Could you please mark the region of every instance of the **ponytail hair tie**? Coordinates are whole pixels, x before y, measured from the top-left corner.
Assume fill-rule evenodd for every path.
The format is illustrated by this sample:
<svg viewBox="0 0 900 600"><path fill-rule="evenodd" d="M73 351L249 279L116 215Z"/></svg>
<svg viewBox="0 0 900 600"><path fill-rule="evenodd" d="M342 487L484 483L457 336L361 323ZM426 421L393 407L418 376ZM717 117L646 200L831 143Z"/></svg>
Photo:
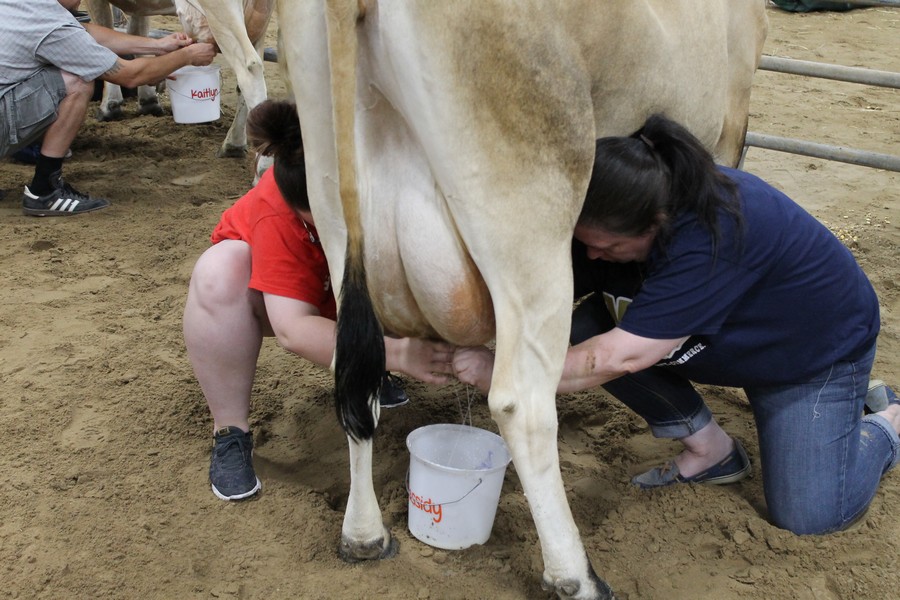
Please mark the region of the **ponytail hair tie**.
<svg viewBox="0 0 900 600"><path fill-rule="evenodd" d="M655 147L654 143L643 134L639 134L639 138L651 151L655 151Z"/></svg>

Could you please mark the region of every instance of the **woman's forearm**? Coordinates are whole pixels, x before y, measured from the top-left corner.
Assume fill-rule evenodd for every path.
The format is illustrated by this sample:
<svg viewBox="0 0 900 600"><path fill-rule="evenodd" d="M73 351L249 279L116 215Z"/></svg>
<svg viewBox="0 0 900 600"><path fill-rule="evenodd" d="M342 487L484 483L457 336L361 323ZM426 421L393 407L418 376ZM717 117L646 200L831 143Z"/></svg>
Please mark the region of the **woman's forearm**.
<svg viewBox="0 0 900 600"><path fill-rule="evenodd" d="M610 356L601 343L597 343L597 338L592 338L580 344L569 349L567 353L560 382L556 393L566 393L579 391L601 385L624 374L623 366L612 363Z"/></svg>
<svg viewBox="0 0 900 600"><path fill-rule="evenodd" d="M637 336L615 327L608 332L598 335L570 348L567 354L561 379L558 389L558 393L574 392L598 386L624 375L640 371L652 366L682 344L688 338L672 339L654 339Z"/></svg>

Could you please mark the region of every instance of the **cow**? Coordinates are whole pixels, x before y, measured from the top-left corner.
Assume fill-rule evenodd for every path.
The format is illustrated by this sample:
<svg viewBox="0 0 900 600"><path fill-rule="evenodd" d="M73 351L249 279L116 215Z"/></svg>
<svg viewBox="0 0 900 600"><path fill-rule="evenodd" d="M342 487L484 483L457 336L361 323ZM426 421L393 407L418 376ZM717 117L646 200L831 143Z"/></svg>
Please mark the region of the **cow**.
<svg viewBox="0 0 900 600"><path fill-rule="evenodd" d="M129 15L127 33L146 36L149 32L149 15L178 15L184 30L194 39L216 43L229 67L235 72L238 88L238 98L235 117L223 143L217 152L218 157L242 157L247 153L246 120L249 110L267 98L263 61L261 53L265 34L274 6L274 0L88 0L88 10L94 22L109 27L113 26L111 4ZM106 83L97 116L101 120L121 118L122 91L117 85ZM160 115L164 112L159 105L155 89L150 86L143 86L138 89L139 113Z"/></svg>
<svg viewBox="0 0 900 600"><path fill-rule="evenodd" d="M383 523L372 482L372 438L379 416L375 393L384 362L381 328L400 335L439 338L464 346L496 341L496 360L487 404L513 459L539 535L544 563L542 585L562 598L583 600L614 597L610 587L593 572L568 505L559 466L555 396L567 348L573 293L570 243L589 180L597 137L630 134L651 114L661 112L687 126L725 165L738 164L747 125L750 88L767 30L764 0L443 0L279 0L276 11L283 38L280 51L296 98L304 143L307 190L340 303L335 364L335 407L349 444L351 483L339 549L350 561L390 557L397 546Z"/></svg>

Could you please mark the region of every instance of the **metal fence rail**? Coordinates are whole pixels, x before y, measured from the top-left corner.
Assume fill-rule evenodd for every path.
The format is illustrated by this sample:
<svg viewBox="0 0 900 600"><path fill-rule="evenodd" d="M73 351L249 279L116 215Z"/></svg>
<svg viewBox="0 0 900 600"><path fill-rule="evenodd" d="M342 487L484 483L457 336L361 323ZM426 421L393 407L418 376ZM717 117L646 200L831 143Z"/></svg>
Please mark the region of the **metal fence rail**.
<svg viewBox="0 0 900 600"><path fill-rule="evenodd" d="M753 132L747 132L741 163L749 147L758 147L783 152L802 155L874 168L900 172L900 156L873 152ZM900 73L837 65L776 57L766 55L761 58L759 68L763 70L829 79L887 88L900 89ZM900 0L892 0L896 5L900 6Z"/></svg>
<svg viewBox="0 0 900 600"><path fill-rule="evenodd" d="M851 67L764 55L760 61L759 69L790 74L829 79L896 89L900 89L900 73L855 67Z"/></svg>
<svg viewBox="0 0 900 600"><path fill-rule="evenodd" d="M881 6L888 7L900 7L900 0L843 0L845 3L858 5L861 7L877 7Z"/></svg>
<svg viewBox="0 0 900 600"><path fill-rule="evenodd" d="M828 160L900 172L900 156L879 153L801 140L751 132L747 132L745 142L745 153L747 147L756 147Z"/></svg>

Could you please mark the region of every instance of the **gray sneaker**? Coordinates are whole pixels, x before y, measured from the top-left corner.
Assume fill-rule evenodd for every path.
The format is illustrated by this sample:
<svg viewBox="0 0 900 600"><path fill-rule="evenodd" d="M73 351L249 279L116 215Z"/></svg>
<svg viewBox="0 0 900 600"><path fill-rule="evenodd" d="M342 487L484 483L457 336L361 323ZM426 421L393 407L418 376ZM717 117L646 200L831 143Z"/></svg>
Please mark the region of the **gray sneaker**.
<svg viewBox="0 0 900 600"><path fill-rule="evenodd" d="M213 493L222 500L239 500L247 498L257 493L261 488L261 484L255 473L252 463L252 452L253 446L252 433L243 431L237 427L227 426L216 431L214 435L214 447L212 452L209 476Z"/></svg>
<svg viewBox="0 0 900 600"><path fill-rule="evenodd" d="M79 192L62 179L61 174L55 173L52 179L55 185L55 189L47 195L40 196L34 195L26 185L23 197L23 214L31 216L68 216L100 210L109 206L109 202L102 198L98 198Z"/></svg>
<svg viewBox="0 0 900 600"><path fill-rule="evenodd" d="M880 380L870 380L866 397L864 410L867 414L880 412L887 409L890 404L896 404L900 403L893 389L884 382Z"/></svg>

